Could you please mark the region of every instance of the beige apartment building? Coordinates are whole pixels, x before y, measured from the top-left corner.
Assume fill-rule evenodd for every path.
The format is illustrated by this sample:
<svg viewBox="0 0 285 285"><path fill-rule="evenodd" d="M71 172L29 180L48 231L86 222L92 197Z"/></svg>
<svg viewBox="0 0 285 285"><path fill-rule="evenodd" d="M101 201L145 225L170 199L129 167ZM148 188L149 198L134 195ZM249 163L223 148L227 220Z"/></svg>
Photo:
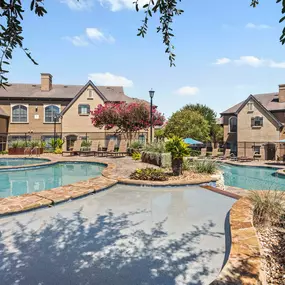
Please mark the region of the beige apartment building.
<svg viewBox="0 0 285 285"><path fill-rule="evenodd" d="M275 160L279 158L282 159L285 153L285 143L279 142L285 138L285 84L283 85L279 85L279 91L274 93L251 95L244 101L236 105L221 113L224 132L224 143L225 147L238 156L244 156L251 157L256 156L266 160Z"/></svg>
<svg viewBox="0 0 285 285"><path fill-rule="evenodd" d="M105 145L109 139L118 139L119 135L115 134L115 130L107 131L93 127L91 120L90 111L94 109L100 104L104 104L107 102L131 102L138 101L138 99L128 97L121 86L95 86L93 82L89 81L84 85L61 85L52 83L52 75L48 73L41 73L41 84L12 84L6 89L0 89L0 151L7 148L7 141L28 139L29 140L35 139L39 140L48 141L54 137L54 130L57 136L63 137L66 141L66 149L75 141L73 140L80 139L98 139ZM138 139L145 141L148 135L142 131Z"/></svg>

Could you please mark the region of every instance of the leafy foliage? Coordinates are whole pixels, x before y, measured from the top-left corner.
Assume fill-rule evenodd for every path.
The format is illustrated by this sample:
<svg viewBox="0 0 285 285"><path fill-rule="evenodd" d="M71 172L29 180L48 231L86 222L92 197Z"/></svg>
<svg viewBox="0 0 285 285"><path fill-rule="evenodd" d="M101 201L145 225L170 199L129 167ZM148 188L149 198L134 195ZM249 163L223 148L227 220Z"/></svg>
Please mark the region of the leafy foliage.
<svg viewBox="0 0 285 285"><path fill-rule="evenodd" d="M183 140L183 139L176 136L173 136L168 142L167 140L165 147L166 147L166 151L170 152L172 156L172 159L180 159L189 155L190 152L188 146Z"/></svg>
<svg viewBox="0 0 285 285"><path fill-rule="evenodd" d="M150 109L148 105L144 103L126 103L122 102L120 103L106 103L104 106L100 104L95 110L91 112L92 118L92 122L95 127L102 128L109 130L115 127L118 129L115 131L122 133L126 135L128 140L131 142L132 138L132 134L141 130L147 130L150 126ZM157 107L153 107L152 110L153 122L153 126L160 126L164 123L165 119L163 115L157 111Z"/></svg>
<svg viewBox="0 0 285 285"><path fill-rule="evenodd" d="M51 139L50 143L49 141L50 146L54 149L62 149L63 143L64 145L64 140L63 140L59 138L55 139Z"/></svg>
<svg viewBox="0 0 285 285"><path fill-rule="evenodd" d="M159 129L156 129L154 133L155 138L159 141L160 140L164 139L165 137L165 129L163 128Z"/></svg>
<svg viewBox="0 0 285 285"><path fill-rule="evenodd" d="M90 148L92 144L92 141L84 140L81 142L81 147Z"/></svg>
<svg viewBox="0 0 285 285"><path fill-rule="evenodd" d="M22 24L24 11L21 0L8 0L10 1L1 0L0 7L1 26L0 33L0 45L2 54L0 60L0 87L5 87L9 86L8 81L7 74L8 72L7 67L12 59L12 54L14 49L18 48L22 49L28 58L35 64L37 64L35 60L33 59L29 50L23 46L23 41L24 39L22 34L23 32ZM34 12L39 16L43 16L47 12L43 6L43 0L32 0L30 6L30 10Z"/></svg>
<svg viewBox="0 0 285 285"><path fill-rule="evenodd" d="M281 221L285 214L285 192L277 191L250 191L249 198L252 203L254 208L253 211L254 215L253 216L255 226L274 226L278 225Z"/></svg>
<svg viewBox="0 0 285 285"><path fill-rule="evenodd" d="M174 113L169 120L165 128L165 133L167 137L177 136L180 137L185 138L189 137L201 141L205 141L209 140L209 125L207 121L199 112L185 109L187 110L181 110Z"/></svg>
<svg viewBox="0 0 285 285"><path fill-rule="evenodd" d="M161 153L165 153L166 151L165 143L163 142L154 142L150 144L148 144L146 145L143 150L147 152Z"/></svg>
<svg viewBox="0 0 285 285"><path fill-rule="evenodd" d="M132 155L132 159L136 161L141 160L141 154L138 152L134 152Z"/></svg>
<svg viewBox="0 0 285 285"><path fill-rule="evenodd" d="M130 178L136 180L141 180L158 181L164 181L168 180L168 178L166 174L163 170L159 169L151 168L146 168L142 169L138 169L130 175Z"/></svg>
<svg viewBox="0 0 285 285"><path fill-rule="evenodd" d="M62 148L57 147L54 151L54 154L62 154Z"/></svg>
<svg viewBox="0 0 285 285"><path fill-rule="evenodd" d="M193 161L193 168L192 168L194 172L199 173L210 174L214 174L217 170L217 166L216 162L209 160L195 160L197 161Z"/></svg>
<svg viewBox="0 0 285 285"><path fill-rule="evenodd" d="M135 141L131 143L130 148L133 149L137 150L143 148L143 143L139 141Z"/></svg>

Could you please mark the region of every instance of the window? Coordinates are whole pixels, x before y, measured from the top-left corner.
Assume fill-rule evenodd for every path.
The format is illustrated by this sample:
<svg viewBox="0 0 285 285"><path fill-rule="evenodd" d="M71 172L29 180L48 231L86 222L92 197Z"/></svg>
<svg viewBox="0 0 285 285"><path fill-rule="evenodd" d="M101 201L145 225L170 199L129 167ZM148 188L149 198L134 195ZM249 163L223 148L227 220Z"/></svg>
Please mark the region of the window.
<svg viewBox="0 0 285 285"><path fill-rule="evenodd" d="M253 150L254 154L260 154L260 148L262 147L258 146L253 146Z"/></svg>
<svg viewBox="0 0 285 285"><path fill-rule="evenodd" d="M263 125L263 117L258 117L258 116L256 117L252 117L251 120L251 126L254 127L262 127Z"/></svg>
<svg viewBox="0 0 285 285"><path fill-rule="evenodd" d="M248 104L248 112L253 112L254 110L254 106L253 102L248 102L247 106Z"/></svg>
<svg viewBox="0 0 285 285"><path fill-rule="evenodd" d="M237 118L235 117L231 117L229 120L229 132L232 133L236 133L237 131Z"/></svg>
<svg viewBox="0 0 285 285"><path fill-rule="evenodd" d="M50 123L54 122L54 117L60 113L60 109L59 106L53 105L49 105L44 108L44 114L45 112L44 116L45 120L44 122L46 123ZM57 117L56 122L59 122L59 117Z"/></svg>
<svg viewBox="0 0 285 285"><path fill-rule="evenodd" d="M89 89L88 92L88 99L93 99L94 97L94 95L92 94L94 94L93 91L94 90Z"/></svg>
<svg viewBox="0 0 285 285"><path fill-rule="evenodd" d="M78 114L81 115L89 115L90 111L90 105L86 104L82 104L78 105Z"/></svg>
<svg viewBox="0 0 285 285"><path fill-rule="evenodd" d="M144 145L145 143L145 135L141 134L140 134L138 138L138 141L142 144Z"/></svg>
<svg viewBox="0 0 285 285"><path fill-rule="evenodd" d="M12 106L12 122L15 123L27 123L28 121L28 107L24 105L14 105L16 106Z"/></svg>

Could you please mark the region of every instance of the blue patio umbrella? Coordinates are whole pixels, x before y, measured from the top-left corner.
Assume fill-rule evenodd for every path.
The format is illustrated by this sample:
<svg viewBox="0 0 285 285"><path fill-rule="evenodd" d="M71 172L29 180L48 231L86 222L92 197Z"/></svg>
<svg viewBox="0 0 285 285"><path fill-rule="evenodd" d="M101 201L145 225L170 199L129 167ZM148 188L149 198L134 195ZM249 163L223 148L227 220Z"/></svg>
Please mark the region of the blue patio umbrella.
<svg viewBox="0 0 285 285"><path fill-rule="evenodd" d="M281 140L278 142L285 143L285 139Z"/></svg>
<svg viewBox="0 0 285 285"><path fill-rule="evenodd" d="M186 138L185 137L184 142L190 145L202 145L203 143L199 141L195 140L191 138Z"/></svg>

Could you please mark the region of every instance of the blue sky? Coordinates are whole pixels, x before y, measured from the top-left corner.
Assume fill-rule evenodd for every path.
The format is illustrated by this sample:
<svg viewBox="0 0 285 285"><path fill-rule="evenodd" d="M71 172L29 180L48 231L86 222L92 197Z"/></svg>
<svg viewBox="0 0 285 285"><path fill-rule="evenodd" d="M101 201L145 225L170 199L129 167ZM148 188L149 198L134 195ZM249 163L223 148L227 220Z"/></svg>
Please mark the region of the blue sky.
<svg viewBox="0 0 285 285"><path fill-rule="evenodd" d="M85 84L90 77L96 85L124 85L126 95L148 100L148 91L151 87L156 91L154 101L162 112L168 116L184 105L190 103L205 103L218 113L246 98L250 94L278 91L278 84L285 83L285 47L278 42L282 27L278 22L281 16L281 6L273 1L264 1L255 9L249 7L250 1L206 0L182 0L180 7L186 11L182 16L176 18L174 23L175 37L174 41L177 57L175 67L170 68L160 36L156 34L157 16L151 21L149 33L145 39L135 36L144 14L135 12L132 6L133 0L79 0L49 0L44 2L49 14L42 18L38 18L27 10L25 14L24 28L25 46L30 49L39 66L34 66L20 50L15 53L10 70L10 82L40 83L40 72L48 72L52 74L54 83L71 84Z"/></svg>

